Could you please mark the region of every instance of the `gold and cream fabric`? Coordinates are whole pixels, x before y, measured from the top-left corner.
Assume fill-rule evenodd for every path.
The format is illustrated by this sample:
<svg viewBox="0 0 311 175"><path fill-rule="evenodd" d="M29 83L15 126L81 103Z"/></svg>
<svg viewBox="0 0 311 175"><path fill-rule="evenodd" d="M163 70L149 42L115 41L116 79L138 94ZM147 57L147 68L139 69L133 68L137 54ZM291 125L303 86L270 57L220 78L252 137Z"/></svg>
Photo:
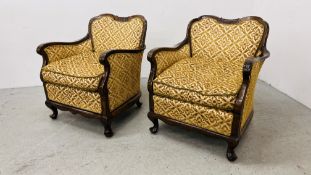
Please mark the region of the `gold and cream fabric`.
<svg viewBox="0 0 311 175"><path fill-rule="evenodd" d="M235 102L236 97L242 83L242 69L243 65L239 63L220 60L216 61L204 58L187 58L179 61L161 73L154 81L154 93L157 95L205 106L227 110L232 110Z"/></svg>
<svg viewBox="0 0 311 175"><path fill-rule="evenodd" d="M231 24L226 24L218 22L216 19L207 17L193 23L190 30L192 51L193 56L203 57L211 59L220 59L227 60L243 61L247 58L255 55L264 33L264 27L261 23L256 20L244 20L237 23Z"/></svg>
<svg viewBox="0 0 311 175"><path fill-rule="evenodd" d="M73 88L66 86L59 85L47 83L46 82L45 86L49 100L50 100L63 104L88 111L96 113L102 113L100 93L96 92L91 92L75 88Z"/></svg>
<svg viewBox="0 0 311 175"><path fill-rule="evenodd" d="M244 104L244 109L242 114L241 127L242 125L241 129L242 129L250 114L253 110L254 93L255 93L256 84L260 70L264 62L262 61L258 61L253 65L250 77L250 83L246 94L246 98Z"/></svg>
<svg viewBox="0 0 311 175"><path fill-rule="evenodd" d="M186 44L180 48L176 51L162 51L158 52L155 56L155 60L157 65L157 69L156 74L157 76L161 73L166 69L171 66L178 61L185 58L189 58L190 56L190 51L189 44Z"/></svg>
<svg viewBox="0 0 311 175"><path fill-rule="evenodd" d="M88 34L89 38L80 42L76 42L72 44L66 43L56 43L45 46L44 51L48 60L46 65L41 68L41 78L44 83L48 99L56 102L95 113L102 114L107 109L103 109L102 101L103 97L101 95L100 88L105 70L104 66L99 61L101 55L107 51L120 49L125 50L141 49L144 45L143 40L145 29L145 20L138 16L127 18L121 18L108 14L93 18L89 25L90 33ZM143 51L137 53L114 53L108 56L109 68L109 77L107 81L109 108L112 112L140 92L140 79L142 55Z"/></svg>
<svg viewBox="0 0 311 175"><path fill-rule="evenodd" d="M110 110L113 110L140 92L140 79L141 69L142 53L116 53L118 54L113 54L109 56L108 60L110 65L110 75L108 81L108 90L109 104Z"/></svg>
<svg viewBox="0 0 311 175"><path fill-rule="evenodd" d="M220 22L220 20L210 16L205 16L193 22L190 26L188 36L189 43L179 49L172 51L160 51L154 55L156 66L155 78L152 83L153 87L153 95L154 113L167 117L185 124L212 131L223 135L230 136L232 124L234 106L243 81L243 68L245 60L250 57L259 56L261 53L260 49L265 30L264 24L255 19L249 19L237 21L233 23ZM253 109L253 99L257 78L263 61L254 63L251 73L249 86L246 92L246 98L243 104L243 110L241 118L241 123L242 129Z"/></svg>
<svg viewBox="0 0 311 175"><path fill-rule="evenodd" d="M139 48L142 36L144 25L144 21L139 17L132 18L128 21L119 21L115 20L113 16L106 15L99 17L91 23L92 42L95 51L101 53L113 49L135 49Z"/></svg>
<svg viewBox="0 0 311 175"><path fill-rule="evenodd" d="M231 133L231 128L233 117L232 113L199 105L176 100L170 98L160 97L156 95L153 96L154 104L154 112L157 114L168 117L175 120L204 129L207 129L219 133L229 136Z"/></svg>
<svg viewBox="0 0 311 175"><path fill-rule="evenodd" d="M98 88L99 82L101 78L104 71L104 67L99 63L99 59L95 53L91 52L86 52L81 54L73 56L53 62L42 68L42 77L46 82L51 83L82 89L90 91L96 91Z"/></svg>
<svg viewBox="0 0 311 175"><path fill-rule="evenodd" d="M90 52L92 51L91 40L89 39L80 43L74 44L56 44L46 47L44 50L48 57L48 63L52 63L52 62L56 61L73 56L85 52Z"/></svg>

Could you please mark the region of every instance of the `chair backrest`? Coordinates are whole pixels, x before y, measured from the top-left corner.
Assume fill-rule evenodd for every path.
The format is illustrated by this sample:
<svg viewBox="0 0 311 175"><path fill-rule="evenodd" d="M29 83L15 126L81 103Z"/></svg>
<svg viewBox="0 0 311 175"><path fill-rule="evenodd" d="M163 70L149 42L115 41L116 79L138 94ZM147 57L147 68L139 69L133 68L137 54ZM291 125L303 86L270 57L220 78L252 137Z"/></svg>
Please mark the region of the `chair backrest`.
<svg viewBox="0 0 311 175"><path fill-rule="evenodd" d="M265 47L265 43L268 35L269 27L265 21L258 17L247 17L239 19L229 20L224 19L213 16L202 16L191 21L188 28L188 37L190 37L191 49L192 56L205 57L211 59L224 59L230 61L244 61L248 57L255 56L261 52L261 48Z"/></svg>
<svg viewBox="0 0 311 175"><path fill-rule="evenodd" d="M91 34L91 38L93 50L100 53L108 50L115 49L135 49L140 48L144 46L144 42L146 30L146 21L143 16L138 15L127 17L118 17L111 14L104 14L99 16L92 18L89 25L89 29Z"/></svg>

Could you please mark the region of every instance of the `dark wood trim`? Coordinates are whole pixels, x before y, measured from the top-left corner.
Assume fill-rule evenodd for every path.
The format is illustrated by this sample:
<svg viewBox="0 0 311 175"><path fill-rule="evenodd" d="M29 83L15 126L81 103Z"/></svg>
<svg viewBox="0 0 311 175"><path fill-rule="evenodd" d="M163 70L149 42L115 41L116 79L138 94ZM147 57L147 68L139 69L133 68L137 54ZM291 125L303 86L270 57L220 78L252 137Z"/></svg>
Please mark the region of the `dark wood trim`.
<svg viewBox="0 0 311 175"><path fill-rule="evenodd" d="M127 17L120 17L110 14L103 14L98 16L91 19L89 23L87 35L81 39L77 41L73 42L53 42L42 44L37 47L37 53L43 57L43 62L42 67L48 64L48 57L44 50L46 47L54 45L75 45L85 41L91 38L91 25L93 21L100 18L104 16L110 16L114 19L118 21L125 22L130 20L134 18L138 18L142 19L143 23L143 28L140 40L139 48L131 50L122 49L110 50L106 52L102 53L99 59L100 63L104 65L104 72L102 77L100 81L99 87L97 92L100 94L102 107L102 113L100 114L88 111L70 106L53 101L49 100L47 95L46 84L43 80L41 72L40 73L40 79L42 80L46 97L46 104L53 112L52 116L55 118L57 117L57 109L71 112L74 114L79 114L86 117L100 119L105 127L105 133L106 137L110 137L114 134L111 129L111 125L112 119L129 108L135 104L140 108L141 104L139 100L141 96L141 92L140 92L113 111L110 111L109 104L108 90L107 85L109 78L110 69L110 65L108 59L110 55L120 53L143 53L145 48L145 41L147 26L147 22L143 16L139 15L135 15ZM91 47L94 52L94 47L91 39Z"/></svg>
<svg viewBox="0 0 311 175"><path fill-rule="evenodd" d="M150 128L151 133L156 133L158 130L157 118L169 124L181 126L201 132L205 134L221 138L227 141L228 145L227 153L226 153L228 160L233 161L237 159L234 149L238 144L241 138L253 116L253 112L249 115L245 124L241 130L241 117L243 113L243 108L245 101L247 91L249 86L250 80L251 70L254 63L258 61L263 61L270 56L269 52L266 48L266 42L268 37L269 31L269 27L268 23L261 18L254 16L250 16L242 18L234 19L225 19L210 15L204 15L190 21L187 28L187 32L186 37L177 47L171 48L158 48L151 50L148 54L148 60L151 64L151 68L150 75L148 81L149 101L149 105L150 111L148 114L148 118L153 122L154 126ZM264 31L263 36L255 55L259 52L262 54L256 57L247 58L244 64L243 71L243 82L235 103L234 108L231 112L233 113L233 118L231 132L231 136L226 136L204 129L200 128L171 119L165 116L162 116L154 113L153 88L153 81L156 77L157 65L155 58L156 54L161 51L176 51L181 48L185 44L189 44L190 48L190 57L192 57L191 32L191 28L194 22L206 18L212 18L216 20L220 23L227 24L234 24L238 23L242 21L251 20L256 20L264 26Z"/></svg>
<svg viewBox="0 0 311 175"><path fill-rule="evenodd" d="M213 136L221 138L225 140L225 141L229 140L230 141L237 141L237 139L232 137L220 134L209 130L192 125L185 123L179 121L162 115L157 114L153 112L149 112L148 115L150 115L154 118L160 119L162 121L170 125L174 125L176 126L183 127L189 130L194 130L201 133L209 136Z"/></svg>

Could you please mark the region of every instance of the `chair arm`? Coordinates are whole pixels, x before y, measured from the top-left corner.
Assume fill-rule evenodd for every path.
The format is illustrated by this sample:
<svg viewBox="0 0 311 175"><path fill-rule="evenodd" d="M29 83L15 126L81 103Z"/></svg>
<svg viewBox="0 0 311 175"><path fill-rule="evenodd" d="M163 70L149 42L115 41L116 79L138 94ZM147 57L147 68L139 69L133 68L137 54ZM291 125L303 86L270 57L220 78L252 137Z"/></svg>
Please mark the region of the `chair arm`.
<svg viewBox="0 0 311 175"><path fill-rule="evenodd" d="M40 54L43 58L43 66L48 64L49 63L60 60L61 59L76 55L80 53L88 51L92 51L91 40L89 39L89 35L87 35L81 39L77 41L71 42L53 42L41 44L38 46L36 50L38 54Z"/></svg>
<svg viewBox="0 0 311 175"><path fill-rule="evenodd" d="M270 56L270 52L267 50L265 50L262 55L263 56L253 57L247 58L244 63L243 68L243 81L242 86L238 94L237 99L235 105L235 111L240 113L241 111L242 102L245 100L245 97L248 85L249 85L251 77L252 77L252 72L253 66L257 63L263 62L264 60Z"/></svg>
<svg viewBox="0 0 311 175"><path fill-rule="evenodd" d="M140 92L140 82L141 66L142 58L145 47L133 50L123 50L125 49L117 50L110 50L101 54L99 62L104 66L104 74L102 79L100 83L100 92L103 92L103 96L106 101L109 101L109 110L111 111L115 109L135 95Z"/></svg>
<svg viewBox="0 0 311 175"><path fill-rule="evenodd" d="M247 119L251 113L253 109L253 98L256 84L260 69L266 58L270 57L270 53L267 49L260 55L262 56L255 57L251 57L246 59L243 66L243 80L242 85L237 97L234 107L234 111L235 117L236 117L240 118L238 120L240 125L238 130L242 129Z"/></svg>
<svg viewBox="0 0 311 175"><path fill-rule="evenodd" d="M105 52L104 52L100 55L99 62L103 65L105 66L105 64L109 64L108 58L112 55L117 54L128 54L143 53L145 49L145 45L143 48L135 49L121 49L109 50Z"/></svg>
<svg viewBox="0 0 311 175"><path fill-rule="evenodd" d="M246 59L243 66L243 81L249 79L253 65L259 62L263 62L264 60L270 56L270 52L267 50L265 50L261 56L255 57L251 57Z"/></svg>

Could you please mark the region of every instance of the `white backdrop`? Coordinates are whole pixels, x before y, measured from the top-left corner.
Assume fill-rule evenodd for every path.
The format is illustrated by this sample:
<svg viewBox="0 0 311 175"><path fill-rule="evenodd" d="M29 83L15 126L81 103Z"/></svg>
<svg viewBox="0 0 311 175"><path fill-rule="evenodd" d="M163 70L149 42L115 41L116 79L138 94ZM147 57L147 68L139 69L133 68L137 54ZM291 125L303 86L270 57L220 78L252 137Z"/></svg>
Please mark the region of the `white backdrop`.
<svg viewBox="0 0 311 175"><path fill-rule="evenodd" d="M270 23L270 36L268 40L268 48L271 52L271 56L266 62L261 73L260 78L280 90L311 108L311 59L309 55L311 36L311 21L306 19L311 17L310 9L311 3L307 0L286 0L282 1L272 0L237 0L233 1L223 0L187 0L152 0L104 0L84 0L44 0L0 0L0 88L24 87L41 85L39 78L39 71L43 60L35 51L37 46L41 43L51 41L73 41L82 37L86 34L88 21L92 17L102 13L113 13L120 16L126 16L136 14L143 14L148 22L146 42L147 48L145 54L152 48L162 46L171 46L181 41L185 36L186 26L191 19L205 14L210 14L227 18L235 18L252 15L260 16ZM148 77L150 67L145 56L142 68L142 77Z"/></svg>

